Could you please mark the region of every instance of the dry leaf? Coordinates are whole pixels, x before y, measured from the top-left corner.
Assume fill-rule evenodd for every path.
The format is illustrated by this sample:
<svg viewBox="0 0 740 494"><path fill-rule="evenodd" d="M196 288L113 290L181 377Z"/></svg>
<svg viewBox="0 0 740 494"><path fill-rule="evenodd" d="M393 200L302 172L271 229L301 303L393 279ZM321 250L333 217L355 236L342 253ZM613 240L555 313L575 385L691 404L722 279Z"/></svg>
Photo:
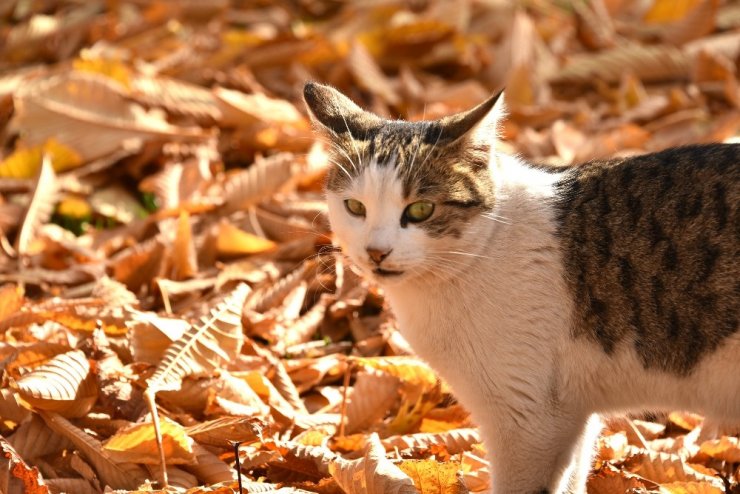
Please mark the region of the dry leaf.
<svg viewBox="0 0 740 494"><path fill-rule="evenodd" d="M32 243L37 234L40 227L49 220L52 215L58 188L57 179L53 169L49 158L45 157L42 161L41 167L29 205L24 217L20 231L17 238L15 248L21 256L31 252Z"/></svg>
<svg viewBox="0 0 740 494"><path fill-rule="evenodd" d="M185 129L172 126L160 115L154 112L146 112L143 108L126 101L121 86L107 78L96 74L71 72L65 75L39 81L26 87L18 94L16 119L18 126L24 130L24 136L31 145L45 142L52 137L56 137L60 143L72 149L79 154L83 162L107 155L119 148L122 142L131 139L149 140L162 137L202 140L209 136L199 129Z"/></svg>
<svg viewBox="0 0 740 494"><path fill-rule="evenodd" d="M123 463L127 462L149 464L158 464L159 460L154 428L151 423L142 423L133 425L125 429L119 431L104 444L104 449L114 461ZM193 451L194 441L187 434L183 427L170 419L162 418L161 427L165 453L168 464L190 464L195 462L196 458Z"/></svg>
<svg viewBox="0 0 740 494"><path fill-rule="evenodd" d="M329 463L329 471L332 476L347 494L408 494L421 492L414 485L413 480L405 473L385 457L385 451L376 433L372 433L369 438L364 456L359 459L350 461L339 458Z"/></svg>
<svg viewBox="0 0 740 494"><path fill-rule="evenodd" d="M400 385L398 378L380 373L362 372L358 374L349 399L346 412L347 416L346 431L349 434L359 431L368 429L379 420L383 418L392 406L399 398L398 394Z"/></svg>
<svg viewBox="0 0 740 494"><path fill-rule="evenodd" d="M8 472L8 474L0 475L0 480L4 480L3 484L28 494L49 494L50 491L39 472L37 467L30 467L23 459L4 438L0 437L0 468L2 468L3 473Z"/></svg>
<svg viewBox="0 0 740 494"><path fill-rule="evenodd" d="M700 447L701 452L715 458L732 463L740 463L740 438L724 436L719 439L716 439L703 442Z"/></svg>
<svg viewBox="0 0 740 494"><path fill-rule="evenodd" d="M436 119L474 106L504 85L511 115L501 123L499 150L551 165L637 154L673 145L738 140L740 94L740 10L734 2L715 0L592 0L588 2L391 2L238 2L234 0L159 2L121 0L114 2L0 1L0 152L0 371L0 428L17 455L0 470L0 490L14 494L43 476L51 492L235 492L236 453L246 492L292 492L490 492L492 473L484 458L506 453L484 450L470 416L429 366L418 360L398 329L383 291L363 279L333 245L323 188L332 165L326 142L310 130L300 93L305 80L331 83L362 106L392 119ZM649 492L709 493L738 490L737 438L730 429L714 435L701 417L675 412L644 421L613 417L599 443L600 458L589 478L589 493ZM144 426L139 415L148 404L154 421ZM112 456L102 446L124 443ZM58 409L75 423L43 408ZM115 454L137 463L116 463Z"/></svg>
<svg viewBox="0 0 740 494"><path fill-rule="evenodd" d="M268 252L274 250L277 246L274 242L242 230L230 223L222 221L219 226L217 244L218 253L223 256L232 256L256 254Z"/></svg>
<svg viewBox="0 0 740 494"><path fill-rule="evenodd" d="M207 374L218 367L223 363L231 361L239 352L243 339L240 316L242 306L250 291L246 284L242 284L215 306L207 316L202 316L198 325L194 325L177 340L170 345L152 377L147 381L149 390L155 393L162 390L178 390L182 379L187 376Z"/></svg>
<svg viewBox="0 0 740 494"><path fill-rule="evenodd" d="M101 443L90 436L59 415L47 412L41 412L40 414L48 426L57 433L70 440L93 466L103 482L114 488L134 489L147 477L141 468L131 463L116 463L106 454Z"/></svg>
<svg viewBox="0 0 740 494"><path fill-rule="evenodd" d="M37 409L56 412L67 417L80 417L86 415L97 399L97 389L94 377L90 372L90 364L82 351L72 351L57 356L18 379L15 384L21 397Z"/></svg>
<svg viewBox="0 0 740 494"><path fill-rule="evenodd" d="M469 492L465 485L458 476L458 466L453 462L442 463L432 460L406 460L397 465L401 470L411 477L419 492L425 494L461 494Z"/></svg>

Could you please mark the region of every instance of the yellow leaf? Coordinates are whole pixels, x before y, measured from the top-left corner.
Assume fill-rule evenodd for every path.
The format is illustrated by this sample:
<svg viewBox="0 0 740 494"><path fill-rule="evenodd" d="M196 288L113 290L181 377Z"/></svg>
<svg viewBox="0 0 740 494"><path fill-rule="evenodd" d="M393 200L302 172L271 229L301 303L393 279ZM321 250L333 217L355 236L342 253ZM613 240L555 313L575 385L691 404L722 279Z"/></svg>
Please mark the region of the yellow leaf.
<svg viewBox="0 0 740 494"><path fill-rule="evenodd" d="M430 459L425 460L405 460L397 466L410 477L419 491L425 494L458 494L465 493L468 491L457 476L458 468L458 463L447 462L443 463Z"/></svg>
<svg viewBox="0 0 740 494"><path fill-rule="evenodd" d="M246 47L257 45L263 42L264 38L249 30L235 29L231 29L224 32L221 36L224 43L242 50Z"/></svg>
<svg viewBox="0 0 740 494"><path fill-rule="evenodd" d="M242 230L228 222L222 222L219 228L217 243L217 249L220 255L239 255L256 254L268 252L276 248L276 244L269 240L249 233Z"/></svg>
<svg viewBox="0 0 740 494"><path fill-rule="evenodd" d="M72 330L87 332L91 332L99 327L108 335L113 336L119 336L127 333L128 330L122 318L113 310L102 309L98 312L92 312L88 315L82 306L72 311L41 311L36 313L41 317L45 319L54 321Z"/></svg>
<svg viewBox="0 0 740 494"><path fill-rule="evenodd" d="M668 420L672 423L686 430L692 430L703 422L703 417L699 415L687 412L671 412L668 417Z"/></svg>
<svg viewBox="0 0 740 494"><path fill-rule="evenodd" d="M704 482L674 482L661 485L661 494L721 494L726 491L720 487Z"/></svg>
<svg viewBox="0 0 740 494"><path fill-rule="evenodd" d="M266 384L267 379L264 375L259 372L255 371L251 371L246 373L241 376L250 387L258 395L262 398L267 399L269 398L272 388Z"/></svg>
<svg viewBox="0 0 740 494"><path fill-rule="evenodd" d="M86 57L84 51L82 57L73 61L73 69L80 71L101 74L118 82L129 90L131 81L131 69L120 61L100 58Z"/></svg>
<svg viewBox="0 0 740 494"><path fill-rule="evenodd" d="M82 162L80 155L72 149L62 144L54 138L50 138L42 145L30 147L19 147L11 154L6 158L0 162L0 177L5 178L31 178L37 175L40 168L43 156L47 155L51 162L53 169L58 172L74 168L80 165Z"/></svg>
<svg viewBox="0 0 740 494"><path fill-rule="evenodd" d="M108 440L104 446L105 451L117 462L131 462L147 464L159 464L159 454L157 448L153 423L148 422L133 425L120 431ZM193 450L194 441L186 433L183 426L163 416L161 420L161 427L163 446L168 464L188 464L194 462L195 458Z"/></svg>
<svg viewBox="0 0 740 494"><path fill-rule="evenodd" d="M57 207L57 213L60 215L71 218L82 219L90 217L92 213L92 209L89 204L84 198L70 195L61 201Z"/></svg>
<svg viewBox="0 0 740 494"><path fill-rule="evenodd" d="M719 439L708 440L701 444L700 451L712 457L732 463L736 463L740 462L740 438L724 436Z"/></svg>
<svg viewBox="0 0 740 494"><path fill-rule="evenodd" d="M1 321L17 311L23 306L24 300L24 290L22 286L11 284L7 284L0 287L0 321Z"/></svg>
<svg viewBox="0 0 740 494"><path fill-rule="evenodd" d="M378 370L399 378L405 383L421 387L426 389L430 389L436 386L438 379L433 370L425 363L417 359L406 357L377 357L375 358L359 358L354 361L360 366L369 367Z"/></svg>
<svg viewBox="0 0 740 494"><path fill-rule="evenodd" d="M435 433L444 432L455 429L460 427L459 423L450 422L439 420L431 419L426 417L422 419L422 421L419 430L423 433Z"/></svg>
<svg viewBox="0 0 740 494"><path fill-rule="evenodd" d="M333 451L352 452L363 450L366 446L367 438L366 434L360 433L356 434L342 436L338 436L332 439L331 446Z"/></svg>
<svg viewBox="0 0 740 494"><path fill-rule="evenodd" d="M698 4L700 0L655 0L650 10L644 15L644 20L649 23L665 23L675 21L681 19Z"/></svg>

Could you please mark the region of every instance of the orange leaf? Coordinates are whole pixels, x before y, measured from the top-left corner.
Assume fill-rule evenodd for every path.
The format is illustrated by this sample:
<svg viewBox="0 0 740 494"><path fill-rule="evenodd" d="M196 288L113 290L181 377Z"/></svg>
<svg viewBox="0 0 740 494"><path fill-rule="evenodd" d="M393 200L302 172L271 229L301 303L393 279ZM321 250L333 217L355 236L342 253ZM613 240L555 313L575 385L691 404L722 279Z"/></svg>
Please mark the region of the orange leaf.
<svg viewBox="0 0 740 494"><path fill-rule="evenodd" d="M719 439L709 440L701 444L700 451L714 458L732 463L736 463L740 462L740 439L737 437L732 437L724 436Z"/></svg>
<svg viewBox="0 0 740 494"><path fill-rule="evenodd" d="M702 0L655 0L650 10L644 16L644 20L649 23L663 23L675 21L681 19L698 4Z"/></svg>
<svg viewBox="0 0 740 494"><path fill-rule="evenodd" d="M24 289L20 286L12 284L7 284L0 287L0 322L17 311L23 306L24 300Z"/></svg>
<svg viewBox="0 0 740 494"><path fill-rule="evenodd" d="M104 448L116 462L133 462L147 464L159 464L159 455L156 443L154 427L152 423L148 422L133 425L118 432L105 443ZM189 464L195 462L195 455L193 451L194 442L186 433L184 427L164 416L161 420L161 425L163 446L168 464Z"/></svg>
<svg viewBox="0 0 740 494"><path fill-rule="evenodd" d="M217 249L220 254L228 256L258 254L268 252L274 250L278 245L269 240L244 231L225 221L220 224L218 233L217 244Z"/></svg>

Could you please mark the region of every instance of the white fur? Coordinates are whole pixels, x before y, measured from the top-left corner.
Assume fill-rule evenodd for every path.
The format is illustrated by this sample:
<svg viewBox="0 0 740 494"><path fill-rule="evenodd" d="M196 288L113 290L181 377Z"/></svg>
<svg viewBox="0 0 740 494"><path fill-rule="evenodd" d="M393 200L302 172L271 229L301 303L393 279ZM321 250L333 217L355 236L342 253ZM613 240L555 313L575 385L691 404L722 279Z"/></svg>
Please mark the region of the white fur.
<svg viewBox="0 0 740 494"><path fill-rule="evenodd" d="M621 343L612 356L607 356L596 342L571 336L573 300L564 281L563 264L555 232L554 213L550 203L558 176L527 167L512 157L498 155L490 166L496 187L493 217L477 217L465 230L461 238L432 239L414 224L402 229L398 223L405 204L393 166L370 166L352 188L341 195L328 193L330 220L345 253L371 276L372 266L364 249L369 246L394 249L381 267L408 272L400 278L380 279L402 332L418 354L430 363L451 386L481 428L492 461L493 493L584 492L598 426L591 414L650 409L692 409L730 422L740 417L739 336L734 336L686 378L644 369L629 341ZM341 202L350 197L362 201L368 210L366 219L349 216Z"/></svg>

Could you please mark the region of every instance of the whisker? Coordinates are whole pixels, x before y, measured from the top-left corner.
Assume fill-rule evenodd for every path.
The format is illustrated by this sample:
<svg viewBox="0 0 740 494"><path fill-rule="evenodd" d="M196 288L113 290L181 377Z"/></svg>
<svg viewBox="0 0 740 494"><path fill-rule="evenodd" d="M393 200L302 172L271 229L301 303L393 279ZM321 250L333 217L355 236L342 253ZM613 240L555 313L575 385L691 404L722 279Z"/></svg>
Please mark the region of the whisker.
<svg viewBox="0 0 740 494"><path fill-rule="evenodd" d="M503 217L501 217L487 213L484 213L480 215L482 216L482 217L499 223L511 226L513 224L510 220L510 219Z"/></svg>
<svg viewBox="0 0 740 494"><path fill-rule="evenodd" d="M467 256L476 258L489 259L493 260L496 258L489 256L469 252L461 251L432 251L431 254L452 254L456 255Z"/></svg>

